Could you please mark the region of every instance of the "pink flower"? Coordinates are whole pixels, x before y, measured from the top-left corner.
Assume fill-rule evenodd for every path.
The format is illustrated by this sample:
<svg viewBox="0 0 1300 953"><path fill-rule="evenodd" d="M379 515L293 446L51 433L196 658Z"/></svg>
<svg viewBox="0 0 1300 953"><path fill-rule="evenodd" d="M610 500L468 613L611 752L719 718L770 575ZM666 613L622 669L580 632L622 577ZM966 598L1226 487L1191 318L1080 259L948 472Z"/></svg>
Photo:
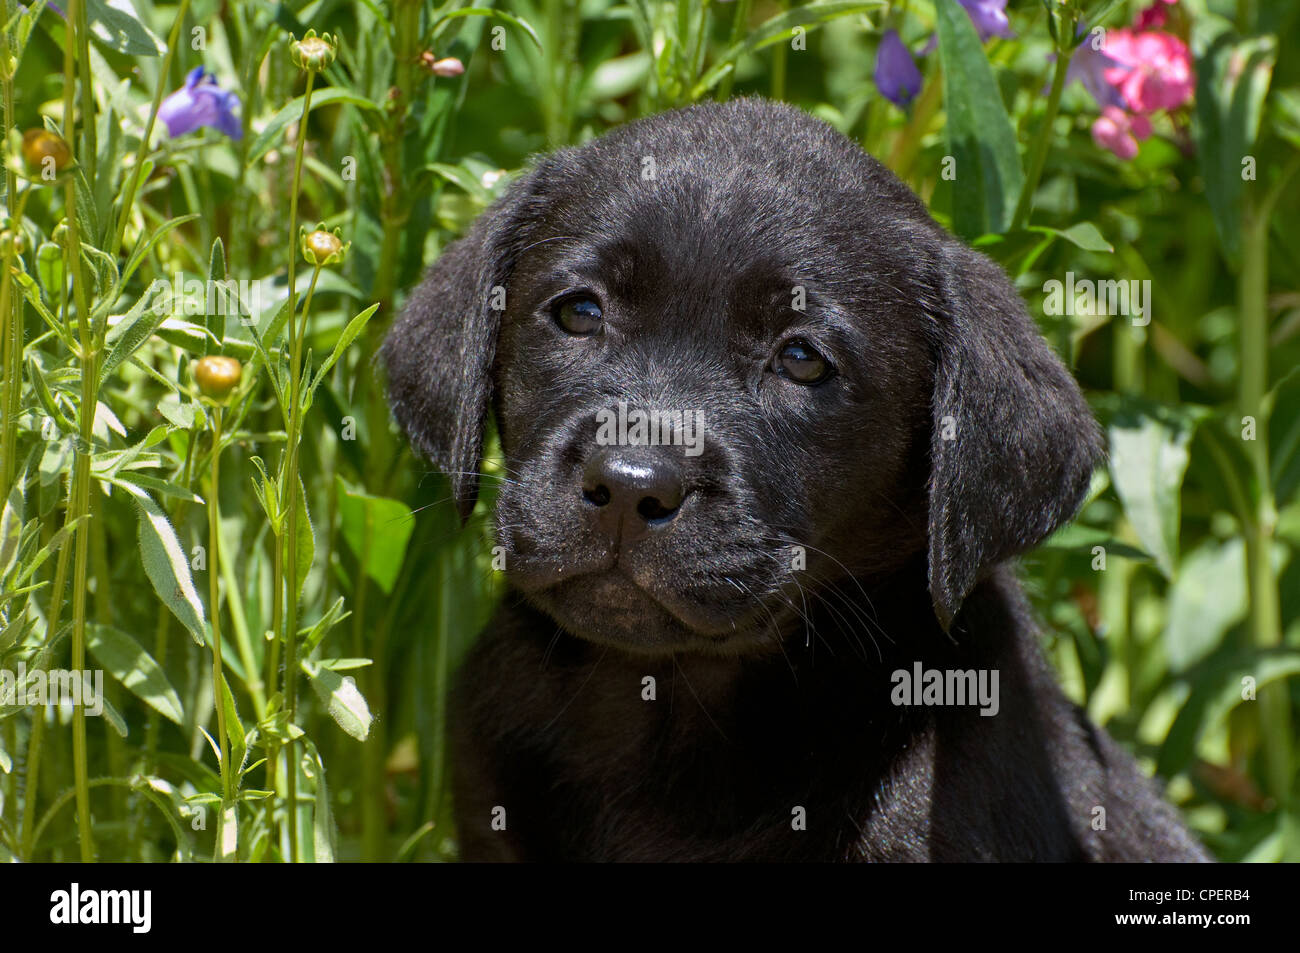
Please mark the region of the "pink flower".
<svg viewBox="0 0 1300 953"><path fill-rule="evenodd" d="M1129 115L1117 106L1106 106L1101 115L1094 123L1091 130L1094 141L1099 147L1108 149L1122 160L1131 160L1138 154L1138 141L1147 139L1151 134L1151 125L1149 120L1144 114Z"/></svg>
<svg viewBox="0 0 1300 953"><path fill-rule="evenodd" d="M1146 30L1163 27L1167 24L1168 12L1166 7L1175 4L1178 0L1159 0L1159 1L1140 11L1135 21L1135 28L1141 30Z"/></svg>
<svg viewBox="0 0 1300 953"><path fill-rule="evenodd" d="M1140 113L1149 113L1162 109L1171 110L1183 105L1192 95L1195 83L1190 54L1185 44L1176 35L1160 32L1137 33L1129 30L1118 30L1108 33L1103 52L1120 65L1104 71L1105 79L1117 87L1130 108Z"/></svg>

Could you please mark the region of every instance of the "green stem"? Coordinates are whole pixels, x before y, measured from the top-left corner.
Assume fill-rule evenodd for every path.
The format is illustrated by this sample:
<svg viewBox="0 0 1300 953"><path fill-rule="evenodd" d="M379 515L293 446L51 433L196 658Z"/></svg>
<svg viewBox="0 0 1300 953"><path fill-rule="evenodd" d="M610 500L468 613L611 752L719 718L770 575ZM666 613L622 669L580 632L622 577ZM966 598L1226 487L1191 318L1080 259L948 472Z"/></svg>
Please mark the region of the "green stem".
<svg viewBox="0 0 1300 953"><path fill-rule="evenodd" d="M120 209L109 250L110 257L116 258L121 249L127 222L133 207L153 131L174 56L183 22L187 14L190 0L180 0L175 19L167 39L166 50L161 63L158 81L145 129L123 192Z"/></svg>
<svg viewBox="0 0 1300 953"><path fill-rule="evenodd" d="M1044 117L1032 148L1028 173L1014 214L1011 231L1018 230L1026 224L1032 209L1032 204L1044 167L1054 133L1054 122L1058 112L1073 51L1072 40L1074 29L1073 24L1061 23L1059 27L1062 39L1061 46L1057 51L1054 72Z"/></svg>
<svg viewBox="0 0 1300 953"><path fill-rule="evenodd" d="M224 831L227 811L233 806L234 787L225 704L225 684L223 668L223 649L220 622L219 589L220 555L219 468L222 434L223 408L219 405L214 408L213 443L211 457L210 486L208 503L209 555L208 567L209 585L209 611L212 634L213 667L212 672L214 703L216 709L220 756L220 772L222 784L222 803L217 822L214 850L214 860L226 860Z"/></svg>
<svg viewBox="0 0 1300 953"><path fill-rule="evenodd" d="M83 141L82 153L80 163L84 169L87 181L92 183L96 181L97 150L93 86L90 76L82 76L80 85ZM71 4L70 11L75 22L76 44L79 58L88 70L90 62L86 3L83 1Z"/></svg>
<svg viewBox="0 0 1300 953"><path fill-rule="evenodd" d="M1272 558L1277 520L1277 509L1270 475L1267 396L1269 387L1268 240L1268 209L1248 206L1243 216L1243 239L1239 285L1241 369L1239 395L1241 413L1256 418L1256 439L1246 442L1245 450L1251 463L1255 486L1254 511L1245 526L1251 634L1255 647L1268 650L1283 643L1278 586ZM1266 781L1269 793L1284 805L1290 798L1292 766L1291 715L1286 684L1274 682L1259 691L1258 732L1263 741Z"/></svg>
<svg viewBox="0 0 1300 953"><path fill-rule="evenodd" d="M303 108L299 122L290 200L288 284L289 288L288 323L291 358L290 378L291 396L287 416L288 443L280 490L280 505L287 508L286 540L276 539L277 552L287 543L287 559L282 562L277 555L276 594L284 599L283 630L277 630L283 642L286 660L283 677L283 690L288 723L293 725L296 709L297 548L297 446L301 417L299 394L302 349L297 320L296 267L299 248L297 219L302 166L315 73L309 69L303 100ZM284 747L286 778L287 828L289 862L297 862L298 853L296 787L297 773L293 740L286 740Z"/></svg>
<svg viewBox="0 0 1300 953"><path fill-rule="evenodd" d="M69 174L65 181L65 200L70 266L76 305L80 346L81 396L79 411L79 438L70 493L71 518L76 522L89 511L90 465L93 448L93 425L97 403L97 353L94 346L82 264L74 179ZM94 849L90 819L85 714L84 706L75 706L73 713L73 765L81 860L85 862L94 862ZM74 671L85 670L86 591L89 535L85 524L76 527L73 578L73 627L71 639L71 664ZM75 44L70 42L65 47L64 74L64 139L73 142L72 99L76 81ZM69 24L82 23L81 0L72 0L69 10ZM84 116L82 121L94 123L94 116Z"/></svg>

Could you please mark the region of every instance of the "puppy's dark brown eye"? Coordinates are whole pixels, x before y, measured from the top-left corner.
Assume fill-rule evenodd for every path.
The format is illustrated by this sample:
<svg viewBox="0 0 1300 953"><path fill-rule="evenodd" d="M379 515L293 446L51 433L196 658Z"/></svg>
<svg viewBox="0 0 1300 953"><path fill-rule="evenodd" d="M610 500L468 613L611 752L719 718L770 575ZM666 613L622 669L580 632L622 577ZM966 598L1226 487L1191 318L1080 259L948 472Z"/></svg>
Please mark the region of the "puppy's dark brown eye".
<svg viewBox="0 0 1300 953"><path fill-rule="evenodd" d="M807 342L801 339L794 339L785 343L773 360L772 368L774 372L795 382L808 385L818 384L827 379L834 373L834 368L824 357Z"/></svg>
<svg viewBox="0 0 1300 953"><path fill-rule="evenodd" d="M562 329L571 334L585 336L595 334L601 329L602 319L602 311L600 305L590 297L578 295L560 301L553 308L554 319Z"/></svg>

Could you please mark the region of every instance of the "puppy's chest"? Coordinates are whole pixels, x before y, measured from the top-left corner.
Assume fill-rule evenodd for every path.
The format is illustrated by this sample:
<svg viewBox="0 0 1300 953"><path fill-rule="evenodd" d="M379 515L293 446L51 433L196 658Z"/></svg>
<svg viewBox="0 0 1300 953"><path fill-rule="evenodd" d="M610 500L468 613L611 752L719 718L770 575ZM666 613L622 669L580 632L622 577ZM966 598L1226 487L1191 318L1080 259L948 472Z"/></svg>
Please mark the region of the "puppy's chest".
<svg viewBox="0 0 1300 953"><path fill-rule="evenodd" d="M798 695L675 669L645 671L635 665L601 665L596 671L557 680L546 694L551 712L532 732L522 731L519 761L533 766L511 795L532 801L547 851L571 859L823 859L849 851L868 798L860 783L869 757L863 747L831 730L822 722L825 712L810 709ZM560 842L551 841L551 831L566 832Z"/></svg>

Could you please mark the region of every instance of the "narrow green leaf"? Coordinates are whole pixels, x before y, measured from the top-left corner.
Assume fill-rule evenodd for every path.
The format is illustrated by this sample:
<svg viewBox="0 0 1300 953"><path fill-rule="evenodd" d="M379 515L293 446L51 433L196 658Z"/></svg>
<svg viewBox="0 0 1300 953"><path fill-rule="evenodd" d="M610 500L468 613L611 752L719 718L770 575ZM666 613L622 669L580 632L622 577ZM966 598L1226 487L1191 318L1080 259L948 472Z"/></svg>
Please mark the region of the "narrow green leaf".
<svg viewBox="0 0 1300 953"><path fill-rule="evenodd" d="M291 101L277 112L267 124L250 147L248 163L253 164L262 158L275 144L279 137L288 126L301 118L303 109L303 97L300 96ZM373 111L379 108L369 100L338 87L331 87L315 90L312 95L311 110L328 105L346 104Z"/></svg>
<svg viewBox="0 0 1300 953"><path fill-rule="evenodd" d="M210 254L208 277L208 287L213 289L221 287L220 283L225 281L227 271L223 241L219 236L214 239ZM224 342L226 333L226 308L219 306L211 309L206 316L206 325L211 336L219 344Z"/></svg>
<svg viewBox="0 0 1300 953"><path fill-rule="evenodd" d="M188 631L199 646L206 646L204 611L191 577L188 561L172 526L159 506L144 490L124 481L114 483L134 498L139 507L138 535L141 557L146 573L159 597Z"/></svg>
<svg viewBox="0 0 1300 953"><path fill-rule="evenodd" d="M363 741L367 738L372 719L367 703L351 676L347 676L304 659L300 666L309 679L315 692L327 709L330 715L345 732L358 740Z"/></svg>
<svg viewBox="0 0 1300 953"><path fill-rule="evenodd" d="M88 649L103 667L144 703L175 724L182 725L183 711L179 696L156 661L132 636L114 627L100 624L89 624L86 629Z"/></svg>
<svg viewBox="0 0 1300 953"><path fill-rule="evenodd" d="M92 38L109 50L133 56L159 56L166 52L166 45L141 21L129 0L86 0L86 16Z"/></svg>
<svg viewBox="0 0 1300 953"><path fill-rule="evenodd" d="M1251 162L1258 164L1251 152L1259 131L1264 104L1277 54L1275 37L1267 36L1241 39L1227 29L1211 37L1204 35L1217 22L1212 18L1197 19L1193 45L1200 48L1196 64L1197 151L1205 181L1205 192L1226 254L1235 259L1241 250L1241 203Z"/></svg>
<svg viewBox="0 0 1300 953"><path fill-rule="evenodd" d="M948 153L954 158L956 177L952 189L953 223L956 233L969 240L987 232L1001 233L1009 229L1024 181L1015 129L1006 111L996 79L968 13L956 0L937 0L936 21L943 75Z"/></svg>
<svg viewBox="0 0 1300 953"><path fill-rule="evenodd" d="M320 383L328 372L365 327L380 305L377 302L356 315L348 324L340 336L330 356L318 369L306 391L304 399L305 406L310 406L312 397Z"/></svg>

